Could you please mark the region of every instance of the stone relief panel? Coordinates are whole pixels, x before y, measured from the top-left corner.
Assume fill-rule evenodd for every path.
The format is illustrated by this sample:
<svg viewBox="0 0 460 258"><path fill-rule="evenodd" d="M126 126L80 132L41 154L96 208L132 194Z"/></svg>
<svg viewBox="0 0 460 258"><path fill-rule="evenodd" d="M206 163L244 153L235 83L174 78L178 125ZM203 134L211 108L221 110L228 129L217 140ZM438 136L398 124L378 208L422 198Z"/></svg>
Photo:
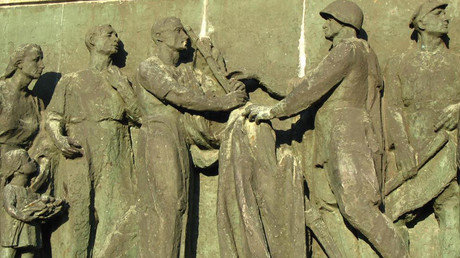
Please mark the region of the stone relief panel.
<svg viewBox="0 0 460 258"><path fill-rule="evenodd" d="M460 89L457 84L458 49L457 3L432 0L388 4L392 1L288 1L282 5L277 1L234 2L230 5L225 1L180 1L158 2L140 1L82 1L1 8L2 18L4 73L0 80L0 252L3 257L454 257L460 252L460 193L458 185Z"/></svg>

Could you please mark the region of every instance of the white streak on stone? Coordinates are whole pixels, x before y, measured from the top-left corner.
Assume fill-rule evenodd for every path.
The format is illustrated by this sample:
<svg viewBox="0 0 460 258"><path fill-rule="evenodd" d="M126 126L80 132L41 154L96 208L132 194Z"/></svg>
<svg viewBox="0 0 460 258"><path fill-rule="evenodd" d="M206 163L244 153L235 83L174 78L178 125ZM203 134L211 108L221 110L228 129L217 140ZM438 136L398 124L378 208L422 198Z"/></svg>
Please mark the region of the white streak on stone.
<svg viewBox="0 0 460 258"><path fill-rule="evenodd" d="M203 9L202 16L201 29L199 34L199 38L207 37L207 14L208 4L208 0L203 0Z"/></svg>
<svg viewBox="0 0 460 258"><path fill-rule="evenodd" d="M298 46L299 52L299 68L298 77L301 78L305 76L306 62L306 51L305 32L305 20L306 4L306 0L303 0L303 9L301 27L301 32L299 42L299 48Z"/></svg>
<svg viewBox="0 0 460 258"><path fill-rule="evenodd" d="M58 64L57 71L60 72L61 64L61 60L63 53L63 45L62 40L59 40L59 51L58 56L59 54L58 60ZM63 26L64 20L64 5L62 5L61 8L60 26L61 36L60 38L62 38L63 34L63 30L64 30Z"/></svg>

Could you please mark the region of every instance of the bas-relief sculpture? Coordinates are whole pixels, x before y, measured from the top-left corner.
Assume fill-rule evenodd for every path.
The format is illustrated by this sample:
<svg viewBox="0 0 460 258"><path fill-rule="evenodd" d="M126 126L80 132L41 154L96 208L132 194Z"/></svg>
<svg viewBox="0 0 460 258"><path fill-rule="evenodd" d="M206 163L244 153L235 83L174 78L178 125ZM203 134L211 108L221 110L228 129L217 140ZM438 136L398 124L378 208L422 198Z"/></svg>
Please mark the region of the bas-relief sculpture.
<svg viewBox="0 0 460 258"><path fill-rule="evenodd" d="M187 49L188 37L179 19L171 17L156 22L152 29L152 39L156 44L158 53L141 63L138 70L138 80L143 89L139 95L143 113L143 121L140 129L138 153L143 156L139 158L139 176L143 178L139 185L140 190L148 193L141 196L141 217L140 228L142 248L140 253L148 258L154 252L160 257L177 257L180 252L180 246L182 235L185 229L185 220L188 202L189 180L192 165L190 161L189 147L191 143L207 145L202 147L212 147L218 140L217 132L211 131L210 124L201 117L195 117L189 112L215 111L228 111L244 104L247 96L240 82L232 81L236 90L221 97L206 95L201 86L206 83L212 83L212 80L203 77L196 73L190 63L184 63L180 56L180 51ZM198 136L190 131L198 131Z"/></svg>
<svg viewBox="0 0 460 258"><path fill-rule="evenodd" d="M459 230L460 216L460 199L458 183L458 167L456 159L458 145L457 132L460 93L457 64L460 60L458 54L448 49L446 45L449 22L445 8L449 5L445 2L430 1L421 5L415 12L411 19L410 25L417 37L418 45L401 55L390 59L386 74L387 89L385 98L387 109L386 121L389 151L393 153L397 169L401 174L394 175L388 174L388 182L396 182L401 175L405 181L396 189L394 183L389 185L386 198L386 212L395 221L399 219L407 223L419 215L426 206L432 206L439 226L439 251L436 255L440 257L456 257L460 252L460 235ZM408 240L416 242L417 238Z"/></svg>
<svg viewBox="0 0 460 258"><path fill-rule="evenodd" d="M14 51L4 74L1 78L0 87L0 134L1 140L0 144L1 164L0 189L4 211L0 216L1 233L0 237L2 249L1 253L2 257L32 257L42 245L41 232L41 221L47 220L60 212L64 206L64 201L44 195L40 196L41 189L47 178L49 167L49 155L46 151L46 139L39 134L41 115L43 108L43 103L31 93L28 87L32 80L39 78L44 68L43 61L43 54L40 46L33 44L27 44L19 47ZM33 154L40 162L40 167L28 154ZM41 140L39 144L32 143L36 137Z"/></svg>
<svg viewBox="0 0 460 258"><path fill-rule="evenodd" d="M62 76L42 117L44 106L28 87L32 80L38 78L44 68L41 47L33 44L21 46L13 54L5 74L0 81L0 115L1 185L3 205L1 220L2 257L86 257L192 257L196 255L190 245L190 197L195 191L192 182L195 167L217 169L219 174L216 210L220 257L415 257L430 256L455 257L460 253L459 196L457 171L458 123L460 104L456 67L458 56L446 46L449 21L445 15L447 3L429 0L418 7L410 21L418 46L390 59L383 75L376 55L367 41L359 37L365 15L355 2L336 0L321 11L325 38L333 44L324 59L304 77L294 81L293 91L272 106L254 101L243 83L254 79L239 72L227 71L224 58L209 39L200 39L176 17L158 19L150 31L155 46L152 55L140 64L135 78L128 79L113 62L112 58L119 50L120 40L111 25L94 26L83 39L91 55L88 69ZM411 246L419 246L420 239L413 237L413 223L434 218L440 227L425 237L437 240L428 253L415 252ZM308 120L288 120L295 124L306 123L314 126L306 132L295 125L288 132L290 139L273 124L277 119L291 117L299 113L307 114ZM50 237L42 240L52 247L41 253L40 221L50 220ZM295 148L294 140L312 136L303 146L304 151ZM436 216L423 217L430 212Z"/></svg>
<svg viewBox="0 0 460 258"><path fill-rule="evenodd" d="M379 89L382 84L377 58L367 42L356 37L362 25L363 19L362 11L356 4L346 1L336 1L325 8L320 14L326 21L323 27L326 38L332 41L332 47L329 53L317 67L303 79L288 96L273 107L249 106L246 113L249 119L258 122L284 116L290 116L308 108L322 98L324 102L317 112L315 119L315 140L316 154L315 165L323 168L328 175L329 184L337 202L340 212L347 222L365 236L383 257L408 257L407 247L389 218L380 211L378 205L381 200L379 179L381 158L379 154L382 147L376 134L380 132L380 117L371 118L373 108L379 108Z"/></svg>
<svg viewBox="0 0 460 258"><path fill-rule="evenodd" d="M111 56L118 52L119 40L117 34L110 25L100 25L90 29L85 37L85 43L90 53L90 63L87 69L64 76L60 81L46 112L46 128L57 149L62 153L59 157L54 183L55 193L68 201L70 205L67 218L63 219L60 226L53 232L50 240L53 256L60 257L112 257L117 255L126 256L136 256L136 239L137 225L131 222L135 220L136 190L136 177L134 173L133 156L129 129L130 123L136 123L139 118L139 110L133 89L126 76L121 73L118 67L113 66Z"/></svg>
<svg viewBox="0 0 460 258"><path fill-rule="evenodd" d="M41 221L51 218L56 215L62 210L64 203L62 200L43 195L36 193L36 184L30 184L31 177L37 170L37 165L35 161L30 158L26 150L22 149L15 149L4 153L2 160L2 164L6 167L4 175L6 184L3 190L3 206L6 212L2 214L2 240L1 244L3 248L1 253L3 257L9 257L13 258L17 255L21 257L34 257L34 253L42 246L41 225Z"/></svg>

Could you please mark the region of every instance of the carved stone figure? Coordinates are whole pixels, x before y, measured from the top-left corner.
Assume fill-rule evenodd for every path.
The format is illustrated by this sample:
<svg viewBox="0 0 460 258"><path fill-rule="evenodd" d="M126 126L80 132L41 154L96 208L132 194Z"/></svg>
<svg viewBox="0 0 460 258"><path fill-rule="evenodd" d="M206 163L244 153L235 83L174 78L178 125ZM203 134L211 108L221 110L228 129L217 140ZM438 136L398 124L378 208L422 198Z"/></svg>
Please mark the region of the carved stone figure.
<svg viewBox="0 0 460 258"><path fill-rule="evenodd" d="M288 96L274 106L251 106L247 108L246 115L255 122L293 115L310 107L320 101L324 101L315 116L315 142L316 166L323 167L328 174L329 183L341 213L348 223L365 236L368 240L383 257L408 257L407 247L389 218L380 211L378 205L381 198L377 167L378 159L375 154L380 148L376 128L370 115L378 98L376 85L381 84L381 80L374 77L379 69L376 56L367 42L356 37L357 33L361 28L363 20L362 10L351 1L338 0L326 7L320 14L327 21L323 27L326 38L333 42L329 53L317 67L311 71L307 75Z"/></svg>
<svg viewBox="0 0 460 258"><path fill-rule="evenodd" d="M138 79L144 90L139 95L140 101L143 107L143 123L140 130L139 139L139 171L139 189L143 193L140 197L142 205L140 215L141 254L148 258L153 252L159 257L179 257L181 248L180 243L183 238L188 201L189 181L191 166L188 147L196 139L188 132L199 131L208 136L207 140L211 142L216 140L204 121L193 124L190 114L184 112L203 111L226 111L242 105L246 102L247 95L242 88L220 97L205 95L200 88L204 83L190 65L180 58L181 51L186 50L188 37L184 30L183 26L178 18L170 17L157 21L152 28L152 37L157 46L158 53L139 64ZM235 89L239 88L237 81L233 82ZM199 123L203 125L200 129Z"/></svg>
<svg viewBox="0 0 460 258"><path fill-rule="evenodd" d="M26 44L16 49L12 55L9 63L4 75L0 79L0 149L4 152L11 149L20 148L29 148L38 132L40 124L40 111L43 110L43 105L38 98L36 98L28 88L31 81L39 78L44 68L43 61L43 54L40 46L33 44Z"/></svg>
<svg viewBox="0 0 460 258"><path fill-rule="evenodd" d="M460 61L460 57L448 49L445 42L448 31L449 21L445 12L446 2L430 0L419 6L412 17L410 25L418 39L418 45L404 53L391 59L386 70L386 78L387 84L385 100L387 108L386 119L386 130L390 152L394 157L397 173L388 172L386 186L386 212L394 221L404 214L431 204L439 224L440 253L433 256L454 257L460 253L460 226L459 189L457 175L456 156L458 112L460 107L460 93L458 65Z"/></svg>
<svg viewBox="0 0 460 258"><path fill-rule="evenodd" d="M1 257L7 258L22 257L34 257L34 253L42 246L41 231L41 225L42 221L52 217L60 212L63 204L62 200L57 199L47 196L42 196L35 191L30 185L30 181L34 173L37 172L37 165L35 161L30 158L27 152L23 149L17 149L6 152L2 157L2 170L5 175L5 185L3 191L3 208L1 214L1 244L2 248Z"/></svg>
<svg viewBox="0 0 460 258"><path fill-rule="evenodd" d="M62 152L54 182L56 195L62 196L70 203L68 218L62 221L63 225L53 232L51 239L52 251L54 257L111 257L120 256L133 257L137 256L137 233L135 209L137 184L133 169L133 156L129 129L130 123L138 120L138 110L136 97L129 81L121 72L119 68L112 65L112 56L119 50L119 37L111 25L101 25L92 28L86 33L85 42L90 54L90 64L88 69L66 75L59 82L46 112L46 127L55 145Z"/></svg>
<svg viewBox="0 0 460 258"><path fill-rule="evenodd" d="M12 54L4 75L0 79L0 169L3 162L2 156L8 151L23 148L29 150L42 164L41 168L47 167L48 159L42 158L44 151L41 147L44 147L45 138L38 144L40 147L33 148L34 140L37 136L39 131L41 116L41 112L44 108L42 101L36 97L28 87L32 80L39 78L44 68L43 61L43 54L40 46L33 44L27 44L18 47ZM47 174L41 173L40 179L41 183L47 179ZM0 172L0 181L4 180L5 175ZM3 185L0 183L0 198L2 194Z"/></svg>

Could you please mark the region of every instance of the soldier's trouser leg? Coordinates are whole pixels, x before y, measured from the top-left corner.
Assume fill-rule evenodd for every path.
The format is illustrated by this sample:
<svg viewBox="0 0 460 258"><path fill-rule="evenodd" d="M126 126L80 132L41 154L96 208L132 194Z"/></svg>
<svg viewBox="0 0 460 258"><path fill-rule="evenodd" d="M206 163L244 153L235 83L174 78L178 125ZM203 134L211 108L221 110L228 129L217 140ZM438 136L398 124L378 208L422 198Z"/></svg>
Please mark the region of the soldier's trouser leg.
<svg viewBox="0 0 460 258"><path fill-rule="evenodd" d="M453 181L437 198L434 203L434 211L439 224L440 230L439 234L441 255L443 257L457 257L460 253L460 213L460 205L459 186L457 181Z"/></svg>
<svg viewBox="0 0 460 258"><path fill-rule="evenodd" d="M141 129L139 136L139 155L143 155L139 159L138 176L140 199L140 230L141 248L140 253L141 257L149 257L167 258L179 256L184 215L187 203L188 181L188 168L182 166L184 158L182 155L178 141L170 131L160 130L155 127Z"/></svg>
<svg viewBox="0 0 460 258"><path fill-rule="evenodd" d="M378 187L375 170L370 153L361 150L362 146L357 145L357 150L351 152L345 149L339 149L332 154L332 158L330 166L328 170L332 190L337 200L340 211L346 220L356 229L367 238L370 243L378 250L383 257L388 258L395 258L408 257L408 251L404 241L390 219L383 214L379 209L376 204L379 199Z"/></svg>
<svg viewBox="0 0 460 258"><path fill-rule="evenodd" d="M366 197L357 195L347 196L343 193L342 198L343 202L338 204L342 214L347 221L367 238L381 254L384 257L393 258L408 257L407 249L402 238L398 233L393 224L375 205L365 200L355 200L356 197L364 199Z"/></svg>
<svg viewBox="0 0 460 258"><path fill-rule="evenodd" d="M340 248L347 258L352 258L359 257L358 240L352 231L346 225L343 217L338 209L336 198L333 194L329 184L326 171L323 169L314 167L313 170L311 182L307 182L309 183L310 194L312 201L319 210L326 225L327 225L331 235L337 246ZM326 257L326 256L321 249L317 248L313 250L313 257Z"/></svg>

